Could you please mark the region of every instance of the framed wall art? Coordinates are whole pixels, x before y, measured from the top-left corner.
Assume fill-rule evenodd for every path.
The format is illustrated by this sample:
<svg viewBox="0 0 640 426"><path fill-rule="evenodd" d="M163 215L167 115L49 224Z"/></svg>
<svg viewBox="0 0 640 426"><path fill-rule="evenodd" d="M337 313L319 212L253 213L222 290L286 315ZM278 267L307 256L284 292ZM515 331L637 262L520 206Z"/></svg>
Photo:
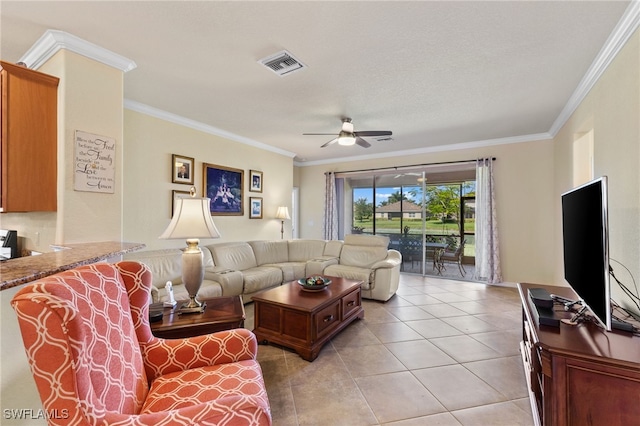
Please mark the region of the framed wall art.
<svg viewBox="0 0 640 426"><path fill-rule="evenodd" d="M264 199L261 197L250 197L250 213L249 218L252 219L262 219L263 217L262 200Z"/></svg>
<svg viewBox="0 0 640 426"><path fill-rule="evenodd" d="M172 196L171 211L170 217L173 217L173 214L175 210L176 200L179 198L186 198L190 197L190 192L188 191L173 190L172 192Z"/></svg>
<svg viewBox="0 0 640 426"><path fill-rule="evenodd" d="M172 169L172 183L188 184L193 185L194 181L194 158L173 154L172 157L171 167Z"/></svg>
<svg viewBox="0 0 640 426"><path fill-rule="evenodd" d="M74 191L82 191L114 194L116 181L115 169L116 147L116 142L115 138L107 137L76 130L75 135L74 164L75 164L74 175Z"/></svg>
<svg viewBox="0 0 640 426"><path fill-rule="evenodd" d="M260 171L250 170L250 191L253 192L263 192L263 172Z"/></svg>
<svg viewBox="0 0 640 426"><path fill-rule="evenodd" d="M211 199L210 206L211 215L243 215L243 184L244 170L232 168L217 165L204 163L203 166L203 195Z"/></svg>

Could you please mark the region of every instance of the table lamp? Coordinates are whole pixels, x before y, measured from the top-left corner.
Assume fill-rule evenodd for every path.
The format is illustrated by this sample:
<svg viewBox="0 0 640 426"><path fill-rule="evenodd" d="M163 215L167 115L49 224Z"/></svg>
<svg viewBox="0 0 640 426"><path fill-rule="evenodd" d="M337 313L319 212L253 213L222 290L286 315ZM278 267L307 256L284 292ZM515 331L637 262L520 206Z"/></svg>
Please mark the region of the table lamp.
<svg viewBox="0 0 640 426"><path fill-rule="evenodd" d="M210 210L210 199L192 197L196 194L193 190L191 198L178 198L171 222L159 239L179 239L186 238L187 248L183 249L182 260L182 279L191 299L179 309L179 313L199 313L204 311L205 305L195 298L204 278L203 254L199 246L199 238L219 238L220 234L212 220Z"/></svg>
<svg viewBox="0 0 640 426"><path fill-rule="evenodd" d="M283 239L284 235L284 220L289 220L290 218L288 210L288 207L284 206L280 206L277 210L276 217L277 219L281 219L281 239Z"/></svg>

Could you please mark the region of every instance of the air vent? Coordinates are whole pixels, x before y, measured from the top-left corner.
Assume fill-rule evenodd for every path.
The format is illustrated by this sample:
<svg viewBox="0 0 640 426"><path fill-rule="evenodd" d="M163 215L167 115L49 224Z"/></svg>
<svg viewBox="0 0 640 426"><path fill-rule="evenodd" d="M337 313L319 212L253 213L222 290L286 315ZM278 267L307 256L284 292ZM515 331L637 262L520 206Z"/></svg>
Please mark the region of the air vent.
<svg viewBox="0 0 640 426"><path fill-rule="evenodd" d="M279 76L284 76L307 67L305 65L295 58L287 51L282 51L263 59L258 62L267 67Z"/></svg>

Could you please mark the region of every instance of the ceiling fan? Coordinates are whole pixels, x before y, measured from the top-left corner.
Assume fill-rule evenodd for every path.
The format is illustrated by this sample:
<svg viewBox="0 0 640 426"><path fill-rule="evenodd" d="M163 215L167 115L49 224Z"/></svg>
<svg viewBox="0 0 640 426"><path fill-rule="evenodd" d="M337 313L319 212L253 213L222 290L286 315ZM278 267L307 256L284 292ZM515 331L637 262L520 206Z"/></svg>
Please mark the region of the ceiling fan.
<svg viewBox="0 0 640 426"><path fill-rule="evenodd" d="M392 140L389 136L393 135L391 131L354 131L354 127L351 118L343 118L341 131L337 134L331 133L303 133L303 135L334 135L337 137L322 145L321 148L337 143L346 146L357 144L365 148L371 147L370 143L363 139L365 137L375 137L384 136L388 137L380 140Z"/></svg>

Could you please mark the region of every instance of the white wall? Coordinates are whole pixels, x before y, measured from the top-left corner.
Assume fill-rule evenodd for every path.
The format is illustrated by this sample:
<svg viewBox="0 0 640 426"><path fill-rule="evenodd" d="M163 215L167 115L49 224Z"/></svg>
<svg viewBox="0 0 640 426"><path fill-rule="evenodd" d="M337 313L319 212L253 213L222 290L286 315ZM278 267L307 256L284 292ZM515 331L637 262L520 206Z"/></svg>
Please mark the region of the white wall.
<svg viewBox="0 0 640 426"><path fill-rule="evenodd" d="M146 243L148 249L185 246L184 240L159 240L158 237L168 225L171 218L172 190L189 191L189 185L171 183L171 165L172 153L195 158L194 182L198 196L203 196L203 163L207 163L244 170L244 216L213 216L214 221L222 236L219 240L202 240L203 245L217 242L280 238L280 221L274 218L278 206L288 206L291 212L291 196L293 185L293 162L292 158L229 140L130 110L125 110L125 177L124 202L125 206L123 234L126 241ZM249 192L249 170L263 171L263 193ZM249 197L263 197L263 219L249 219ZM291 238L291 222L285 221L285 238Z"/></svg>
<svg viewBox="0 0 640 426"><path fill-rule="evenodd" d="M572 145L575 138L592 130L594 139L594 170L595 178L607 174L609 182L609 210L610 248L611 264L618 278L629 287L633 288L631 276L624 268L628 268L637 281L640 276L640 49L640 31L636 31L555 138L554 149L556 176L554 187L555 204L554 211L556 234L557 259L555 275L556 281L564 283L562 268L560 205L560 194L572 187ZM637 311L613 280L611 284L613 298L628 307Z"/></svg>

